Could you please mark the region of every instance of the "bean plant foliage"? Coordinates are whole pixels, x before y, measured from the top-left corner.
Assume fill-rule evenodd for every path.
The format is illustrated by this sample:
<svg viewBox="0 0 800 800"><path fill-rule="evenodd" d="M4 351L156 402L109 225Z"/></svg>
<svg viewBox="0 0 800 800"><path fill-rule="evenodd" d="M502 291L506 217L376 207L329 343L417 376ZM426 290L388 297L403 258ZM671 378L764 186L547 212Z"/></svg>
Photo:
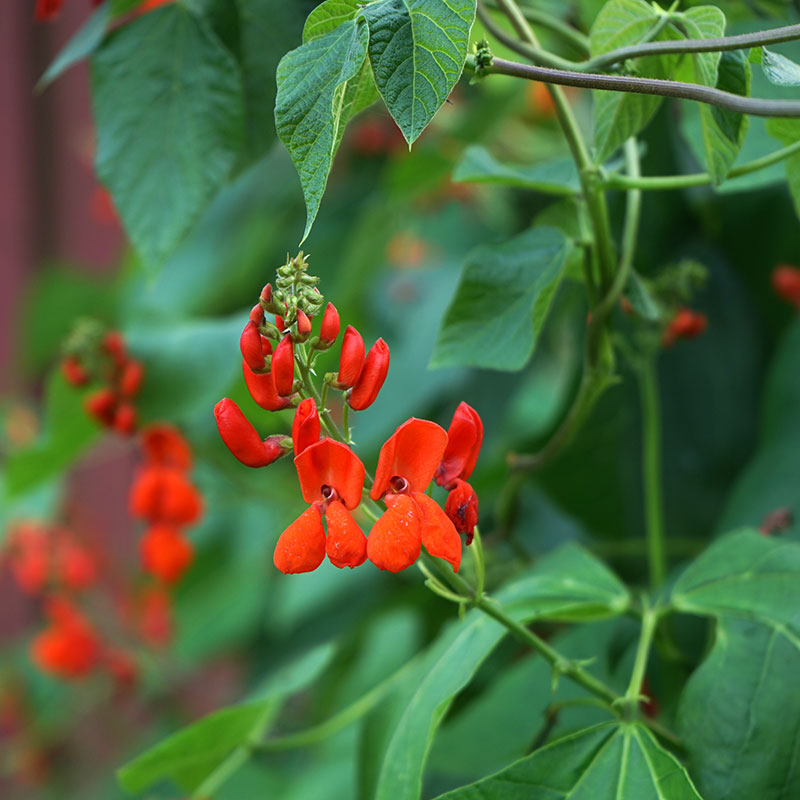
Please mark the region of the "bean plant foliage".
<svg viewBox="0 0 800 800"><path fill-rule="evenodd" d="M800 796L800 545L790 514L799 510L796 403L800 395L797 320L778 350L768 382L762 438L744 455L731 455L724 438L737 428L711 410L686 412L688 432L662 404L661 378L680 373L680 399L737 406L742 355L708 366L715 319L746 305L732 290L713 305L711 324L694 306L706 280L718 287L719 265L683 255L673 230L668 264L639 230L652 198L703 198L696 203L739 202L763 173L773 201L800 208L800 72L787 42L798 38L787 3L660 4L643 0L582 0L574 3L456 0L177 0L139 14L136 1L105 0L41 80L44 86L82 57L90 59L98 178L108 188L147 280L169 288L170 276L192 265L179 287L187 307L215 280L214 266L204 267L202 225L234 223L234 187L249 178L281 186L282 194L263 216L284 238L275 253L330 240L325 216L343 213L325 194L347 134L367 112L400 130L399 158L419 161L418 182L442 155L423 148L442 108L470 92L542 84L550 121L547 149L499 147L491 104L467 124L448 167L454 185L519 202L523 223L482 238L462 230L464 247L438 308L426 308L427 353L404 355L391 339L393 364L429 358L430 381L449 370L484 370L473 406L460 405L448 432L416 417L430 396L392 376L386 342L367 351L355 327L342 334L339 373L321 365L340 331L313 267L328 255L290 256L270 279L251 313L202 322L140 319L126 331L139 358L178 393L170 402L144 394L143 410L189 422L227 392L243 403L238 335L249 394L263 410L295 414L294 442L277 421L263 442L232 399L217 403L217 425L227 447L248 467L264 467L293 448L306 511L282 535L264 591L275 591L303 643L303 608L330 620L330 642L286 654L283 667L244 698L177 731L119 768L118 782L126 792L152 798L166 786L194 798L289 797L485 800L789 800ZM336 641L354 598L332 588L325 569L301 579L326 557L336 566L371 563L394 574L418 560L419 570L385 577L423 594L432 619L423 634L403 616L363 621L356 640ZM57 424L76 404L60 379L47 389L51 437L9 459L4 479L11 494L23 495L90 445L96 430ZM351 416L375 402L384 380L383 409L363 429L412 416L386 441L378 462L354 455L360 432ZM683 532L668 496L717 495L714 519L691 517L702 531ZM365 265L339 282L329 274L331 300L368 280L374 241L368 237L341 258ZM502 411L488 411L517 377L533 400L510 409L518 439L499 443ZM723 492L693 472L694 445L719 431L710 460L726 462ZM509 544L512 528L553 524L555 532L533 553ZM604 560L601 542L638 542L639 571ZM179 381L175 353L201 348L205 355L191 378ZM397 221L375 199L362 226L370 234ZM280 207L300 200L305 202L305 225L284 227ZM414 557L402 560L392 538L417 525ZM324 789L331 765L348 764L347 789ZM698 348L683 373L661 371L682 348ZM680 160L659 152L672 128L686 143ZM373 179L369 173L335 175L357 195ZM483 433L487 419L486 459L505 451L484 474L475 464ZM631 443L640 477L618 490ZM714 397L697 397L694 385L709 375L720 381ZM310 697L320 700L306 728L292 724ZM473 469L494 500L480 503L468 480ZM449 494L443 511L424 491L432 481ZM431 525L442 516L457 538L435 540ZM560 327L563 307L579 308L580 324ZM768 282L766 254L748 280ZM536 428L533 419L548 402L554 413ZM362 603L376 584L353 583ZM265 512L257 527L282 527ZM562 355L571 337L577 341L567 364ZM231 455L214 439L217 462ZM288 459L268 469L294 471ZM462 461L447 477L448 457Z"/></svg>

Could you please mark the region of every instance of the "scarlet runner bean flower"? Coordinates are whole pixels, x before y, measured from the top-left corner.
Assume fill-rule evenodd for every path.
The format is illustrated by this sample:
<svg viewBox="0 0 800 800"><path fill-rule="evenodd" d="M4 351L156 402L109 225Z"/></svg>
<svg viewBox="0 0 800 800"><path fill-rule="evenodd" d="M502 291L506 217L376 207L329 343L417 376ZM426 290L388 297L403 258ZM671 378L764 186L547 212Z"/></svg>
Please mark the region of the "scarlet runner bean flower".
<svg viewBox="0 0 800 800"><path fill-rule="evenodd" d="M773 289L778 296L800 310L800 269L789 265L779 265L773 270L771 280Z"/></svg>
<svg viewBox="0 0 800 800"><path fill-rule="evenodd" d="M279 342L272 357L271 372L276 393L281 397L286 397L292 394L293 389L295 364L294 355L294 344L291 334L287 334Z"/></svg>
<svg viewBox="0 0 800 800"><path fill-rule="evenodd" d="M461 561L461 541L452 522L438 504L424 492L432 480L447 446L447 434L441 427L430 421L411 418L396 429L381 449L374 483L369 495L374 500L384 499L388 509L373 526L368 541L367 555L372 562L381 569L397 572L407 568L418 559L423 544L430 555L444 559L457 571Z"/></svg>
<svg viewBox="0 0 800 800"><path fill-rule="evenodd" d="M299 455L306 448L320 439L321 429L319 415L313 398L307 398L298 405L295 415L292 428L292 437L295 456Z"/></svg>
<svg viewBox="0 0 800 800"><path fill-rule="evenodd" d="M193 547L182 535L180 529L169 525L161 524L155 524L145 532L140 542L140 550L143 567L146 571L168 584L176 582L182 575L193 559Z"/></svg>
<svg viewBox="0 0 800 800"><path fill-rule="evenodd" d="M44 671L69 679L77 679L85 676L93 670L102 655L99 637L86 618L67 600L59 597L50 599L47 605L47 614L50 620L50 626L35 638L31 646L31 655L36 664Z"/></svg>
<svg viewBox="0 0 800 800"><path fill-rule="evenodd" d="M471 544L478 519L478 498L473 488L467 481L475 467L482 443L483 435L483 424L477 412L463 401L455 410L448 432L448 442L440 463L436 470L435 479L437 484L449 490L445 511L459 533L466 534L466 545Z"/></svg>
<svg viewBox="0 0 800 800"><path fill-rule="evenodd" d="M325 311L323 317L320 330L320 345L325 348L330 347L335 341L338 336L340 328L340 318L337 310L332 303L328 303Z"/></svg>
<svg viewBox="0 0 800 800"><path fill-rule="evenodd" d="M364 367L365 353L365 347L363 339L357 330L348 324L343 337L337 380L337 385L341 388L350 388L356 383Z"/></svg>
<svg viewBox="0 0 800 800"><path fill-rule="evenodd" d="M350 513L360 503L366 471L359 458L345 444L326 438L305 448L295 459L303 499L311 506L281 534L274 552L274 565L285 574L313 571L322 563L326 554L334 566L355 568L367 559L367 540ZM327 523L327 538L322 523L323 515Z"/></svg>
<svg viewBox="0 0 800 800"><path fill-rule="evenodd" d="M679 339L692 339L697 338L705 332L709 321L705 315L687 308L682 308L677 313L673 319L669 324L662 338L662 345L666 347L670 347Z"/></svg>
<svg viewBox="0 0 800 800"><path fill-rule="evenodd" d="M383 339L379 338L367 354L362 371L348 398L349 405L355 410L362 410L370 406L375 400L382 387L388 373L390 357L389 349Z"/></svg>
<svg viewBox="0 0 800 800"><path fill-rule="evenodd" d="M264 440L260 438L257 432L234 401L224 397L215 407L214 412L219 432L226 446L239 461L247 466L256 468L266 466L284 455L288 450L284 443L287 438L282 436L271 436Z"/></svg>

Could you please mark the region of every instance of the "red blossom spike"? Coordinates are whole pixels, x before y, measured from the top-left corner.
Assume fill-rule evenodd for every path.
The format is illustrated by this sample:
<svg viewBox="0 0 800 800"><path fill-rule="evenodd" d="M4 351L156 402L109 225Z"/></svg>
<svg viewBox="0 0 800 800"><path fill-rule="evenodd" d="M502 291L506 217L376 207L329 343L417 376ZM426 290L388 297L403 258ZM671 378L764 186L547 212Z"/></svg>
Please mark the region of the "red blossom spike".
<svg viewBox="0 0 800 800"><path fill-rule="evenodd" d="M407 495L387 495L385 499L387 506L387 510L372 527L367 543L367 555L370 561L380 569L396 573L409 567L417 560L421 551L422 516L419 506Z"/></svg>
<svg viewBox="0 0 800 800"><path fill-rule="evenodd" d="M289 398L281 397L277 394L271 373L254 373L243 359L242 367L246 385L253 400L262 408L269 411L279 411L291 405Z"/></svg>
<svg viewBox="0 0 800 800"><path fill-rule="evenodd" d="M77 387L86 385L89 380L89 375L85 368L81 365L80 360L74 356L68 356L61 362L61 369L64 379L70 384Z"/></svg>
<svg viewBox="0 0 800 800"><path fill-rule="evenodd" d="M218 429L223 441L231 452L241 463L254 468L266 466L282 456L286 451L279 441L272 437L262 441L252 424L248 421L237 404L228 398L224 398L215 407L214 411Z"/></svg>
<svg viewBox="0 0 800 800"><path fill-rule="evenodd" d="M445 512L454 525L458 532L466 535L466 545L471 544L474 534L474 529L478 522L478 498L472 486L468 483L457 478L448 496L445 505Z"/></svg>
<svg viewBox="0 0 800 800"><path fill-rule="evenodd" d="M340 318L337 310L332 303L328 303L323 316L320 331L320 343L325 346L329 346L333 344L339 334L340 326Z"/></svg>
<svg viewBox="0 0 800 800"><path fill-rule="evenodd" d="M379 500L390 488L391 479L396 476L403 478L408 482L408 489L411 493L424 491L431 481L447 445L447 434L439 425L427 420L411 418L397 428L393 435L386 441L380 452L374 483L370 495L375 500Z"/></svg>
<svg viewBox="0 0 800 800"><path fill-rule="evenodd" d="M260 333L257 324L250 320L244 328L240 340L240 349L245 362L251 370L260 370L264 369L264 358Z"/></svg>
<svg viewBox="0 0 800 800"><path fill-rule="evenodd" d="M281 340L273 353L271 365L271 372L274 385L277 394L282 397L290 396L293 390L295 361L294 360L294 344L291 335L286 335Z"/></svg>
<svg viewBox="0 0 800 800"><path fill-rule="evenodd" d="M412 499L417 503L423 514L421 537L422 543L430 555L448 561L456 573L459 569L462 553L461 540L453 524L447 515L433 499L421 491L412 495Z"/></svg>
<svg viewBox="0 0 800 800"><path fill-rule="evenodd" d="M776 267L772 272L771 281L773 289L778 296L789 303L800 309L800 269L790 265L783 264Z"/></svg>
<svg viewBox="0 0 800 800"><path fill-rule="evenodd" d="M193 560L193 547L182 535L179 529L168 525L159 524L151 527L147 530L139 543L143 569L168 584L174 583L179 580Z"/></svg>
<svg viewBox="0 0 800 800"><path fill-rule="evenodd" d="M355 410L362 410L370 406L376 399L385 381L389 369L390 355L388 346L383 339L379 338L371 348L366 357L363 369L348 398L349 405Z"/></svg>
<svg viewBox="0 0 800 800"><path fill-rule="evenodd" d="M313 398L307 398L299 404L295 413L292 429L292 437L295 455L298 455L309 446L319 441L321 432L319 415Z"/></svg>
<svg viewBox="0 0 800 800"><path fill-rule="evenodd" d="M365 535L345 506L339 500L334 500L328 506L325 512L328 533L326 544L326 552L331 563L338 568L348 567L353 568L359 566L367 559L367 540Z"/></svg>
<svg viewBox="0 0 800 800"><path fill-rule="evenodd" d="M315 570L324 560L326 548L326 540L320 510L316 505L312 505L282 533L275 548L273 560L276 567L285 574L305 573Z"/></svg>
<svg viewBox="0 0 800 800"><path fill-rule="evenodd" d="M458 478L466 480L473 471L481 448L483 436L483 426L481 418L475 410L463 401L456 409L449 427L447 445L435 476L436 483L447 488Z"/></svg>
<svg viewBox="0 0 800 800"><path fill-rule="evenodd" d="M295 463L304 500L309 504L328 499L323 495L322 487L327 486L334 490L343 504L350 509L357 507L361 499L365 475L364 465L350 448L329 438L325 438L320 441L305 448L295 459Z"/></svg>
<svg viewBox="0 0 800 800"><path fill-rule="evenodd" d="M359 332L352 326L348 325L343 336L337 383L344 388L352 387L357 381L364 367L365 353L365 344Z"/></svg>
<svg viewBox="0 0 800 800"><path fill-rule="evenodd" d="M155 423L144 429L141 435L141 445L147 459L156 465L172 467L182 470L190 470L192 463L192 451L187 441L176 428L166 423Z"/></svg>

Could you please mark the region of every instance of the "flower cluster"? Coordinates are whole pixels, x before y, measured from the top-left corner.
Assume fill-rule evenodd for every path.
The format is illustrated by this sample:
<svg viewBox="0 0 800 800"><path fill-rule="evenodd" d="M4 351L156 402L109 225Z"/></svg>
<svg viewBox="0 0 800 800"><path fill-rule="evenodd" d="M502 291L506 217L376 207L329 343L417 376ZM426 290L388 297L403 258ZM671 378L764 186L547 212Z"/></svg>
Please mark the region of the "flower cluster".
<svg viewBox="0 0 800 800"><path fill-rule="evenodd" d="M140 441L144 462L131 487L129 501L131 515L144 520L149 525L140 542L140 553L144 570L167 584L174 583L181 577L192 561L193 549L183 532L185 527L196 523L201 518L203 507L201 495L187 477L192 463L192 452L186 440L174 427L160 422L147 427L142 433Z"/></svg>
<svg viewBox="0 0 800 800"><path fill-rule="evenodd" d="M771 278L772 282L772 287L777 295L800 311L800 270L796 267L784 264L778 266L773 270Z"/></svg>
<svg viewBox="0 0 800 800"><path fill-rule="evenodd" d="M224 443L238 460L249 467L264 467L292 450L303 498L309 507L279 536L274 555L275 566L285 574L316 570L326 556L334 566L354 568L369 560L381 569L397 572L416 562L423 545L430 555L444 559L457 571L461 562L461 532L470 544L478 518L478 498L467 480L476 465L484 430L477 412L463 402L456 411L448 432L432 421L411 418L400 426L381 448L374 480L352 448L348 412L366 409L375 401L389 372L389 348L381 338L367 351L359 331L349 325L343 334L337 373L325 373L321 393L313 382L315 359L334 344L340 331L339 314L330 302L324 311L318 335L313 336L313 317L325 304L316 286L319 279L307 273L308 264L302 253L279 269L276 290L267 284L240 338L245 382L256 404L271 411L295 407L291 438L276 434L263 440L233 400L225 398L214 407L217 426ZM342 431L326 404L330 390L341 392ZM444 510L426 491L433 480L449 492ZM352 514L358 508L375 522L368 538ZM265 313L274 314L274 322L267 320ZM385 511L375 504L382 500Z"/></svg>
<svg viewBox="0 0 800 800"><path fill-rule="evenodd" d="M118 331L103 332L97 324L91 321L81 321L70 337L65 348L66 352L61 364L62 373L66 381L77 388L96 383L101 385L85 398L84 403L87 413L105 427L110 428L122 435L132 435L137 429L138 419L134 401L141 388L144 378L143 364L128 354L124 338Z"/></svg>

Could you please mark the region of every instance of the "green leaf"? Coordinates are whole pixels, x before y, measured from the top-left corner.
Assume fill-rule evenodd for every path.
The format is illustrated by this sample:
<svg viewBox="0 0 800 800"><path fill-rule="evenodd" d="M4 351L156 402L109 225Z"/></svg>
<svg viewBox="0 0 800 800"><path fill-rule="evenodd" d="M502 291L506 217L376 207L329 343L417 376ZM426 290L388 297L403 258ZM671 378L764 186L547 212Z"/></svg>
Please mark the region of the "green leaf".
<svg viewBox="0 0 800 800"><path fill-rule="evenodd" d="M100 432L97 424L89 418L83 407L83 393L65 382L59 371L53 370L47 383L45 394L45 414L46 420L44 434L32 447L9 454L5 467L6 489L9 495L17 495L39 486L70 466Z"/></svg>
<svg viewBox="0 0 800 800"><path fill-rule="evenodd" d="M554 295L561 281L569 244L563 233L554 228L538 227L526 231L513 239L499 245L477 247L468 255L456 293L445 315L431 360L431 366L467 365L502 370L519 370L528 362L546 318Z"/></svg>
<svg viewBox="0 0 800 800"><path fill-rule="evenodd" d="M598 160L602 161L609 157L626 139L642 130L652 118L662 101L661 97L601 91L593 93L594 139ZM643 0L611 0L600 11L590 31L590 51L592 56L601 55L614 49L648 40L660 17L653 7ZM637 60L637 71L649 77L665 79L669 77L677 61L676 56L650 56ZM656 39L675 38L666 28Z"/></svg>
<svg viewBox="0 0 800 800"><path fill-rule="evenodd" d="M175 247L229 175L238 158L243 138L243 110L241 76L237 64L204 20L194 15L181 3L171 3L123 26L110 36L92 58L92 98L98 138L96 168L101 181L111 190L116 207L134 244L148 264L159 264Z"/></svg>
<svg viewBox="0 0 800 800"><path fill-rule="evenodd" d="M441 800L701 800L686 771L676 759L659 745L643 725L609 722L585 729L556 741L494 775L471 785L440 796Z"/></svg>
<svg viewBox="0 0 800 800"><path fill-rule="evenodd" d="M107 0L99 6L59 53L51 63L36 85L36 90L40 92L70 68L94 52L103 40L107 25L112 16L110 4Z"/></svg>
<svg viewBox="0 0 800 800"><path fill-rule="evenodd" d="M764 74L770 82L776 85L781 86L791 87L800 85L800 65L780 54L771 51L762 46L760 63Z"/></svg>
<svg viewBox="0 0 800 800"><path fill-rule="evenodd" d="M331 645L321 645L280 670L265 683L256 700L213 713L181 730L122 767L117 774L120 785L131 794L141 792L160 781L169 779L185 792L193 792L217 769L230 758L245 760L247 753L246 746L257 743L263 737L265 730L277 712L283 698L311 683L328 664L333 653Z"/></svg>
<svg viewBox="0 0 800 800"><path fill-rule="evenodd" d="M682 694L677 717L678 731L687 748L690 769L705 800L777 800L800 796L800 761L797 757L797 722L800 717L800 694L797 690L797 676L800 672L800 649L775 629L756 623L733 620L719 620L712 652L690 678Z"/></svg>
<svg viewBox="0 0 800 800"><path fill-rule="evenodd" d="M651 289L648 281L639 275L636 271L632 269L625 291L625 295L635 312L644 319L656 321L662 319L663 311Z"/></svg>
<svg viewBox="0 0 800 800"><path fill-rule="evenodd" d="M307 237L318 211L342 129L347 122L345 100L349 81L360 77L367 53L368 33L366 25L361 19L347 21L328 33L311 40L284 56L278 67L275 118L278 135L290 154L299 174L307 208L307 219L303 240Z"/></svg>
<svg viewBox="0 0 800 800"><path fill-rule="evenodd" d="M326 34L355 17L360 8L364 5L363 0L325 0L312 11L308 16L305 23L303 33L303 44Z"/></svg>
<svg viewBox="0 0 800 800"><path fill-rule="evenodd" d="M375 751L369 757L381 763L374 800L416 800L419 796L424 765L436 729L441 722L454 696L465 687L477 669L506 633L506 629L477 609L469 613L463 623L454 624L436 642L405 684L405 691L394 697L395 721L385 733L386 747L380 748L380 736L372 736L369 744ZM625 588L602 564L579 548L569 545L547 557L525 576L499 593L496 598L507 614L519 621L529 621L535 618L556 620L593 619L622 613L630 601Z"/></svg>
<svg viewBox="0 0 800 800"><path fill-rule="evenodd" d="M409 144L415 141L450 95L462 72L468 49L469 33L475 17L476 0L379 0L364 6L363 13L369 26L369 55L378 90Z"/></svg>
<svg viewBox="0 0 800 800"><path fill-rule="evenodd" d="M452 181L497 184L528 189L556 195L574 195L580 192L579 176L573 160L569 158L559 159L532 165L510 165L501 163L485 148L479 145L472 145L467 148L452 174Z"/></svg>
<svg viewBox="0 0 800 800"><path fill-rule="evenodd" d="M786 145L792 144L800 140L800 120L777 118L770 118L766 124L768 133ZM790 192L798 215L800 217L800 154L796 154L785 160L786 174Z"/></svg>
<svg viewBox="0 0 800 800"><path fill-rule="evenodd" d="M673 587L671 601L676 609L693 614L735 617L760 622L777 630L800 647L800 544L764 536L753 530L742 530L728 535L715 542L685 570Z"/></svg>
<svg viewBox="0 0 800 800"><path fill-rule="evenodd" d="M715 184L722 182L733 164L744 141L748 122L745 115L700 103L699 107L705 164ZM683 63L681 78L704 86L714 86L728 92L744 95L749 94L750 68L745 54L732 52L720 53L695 53ZM725 34L725 17L722 11L714 6L699 6L688 10L683 16L683 23L690 38L718 38Z"/></svg>

